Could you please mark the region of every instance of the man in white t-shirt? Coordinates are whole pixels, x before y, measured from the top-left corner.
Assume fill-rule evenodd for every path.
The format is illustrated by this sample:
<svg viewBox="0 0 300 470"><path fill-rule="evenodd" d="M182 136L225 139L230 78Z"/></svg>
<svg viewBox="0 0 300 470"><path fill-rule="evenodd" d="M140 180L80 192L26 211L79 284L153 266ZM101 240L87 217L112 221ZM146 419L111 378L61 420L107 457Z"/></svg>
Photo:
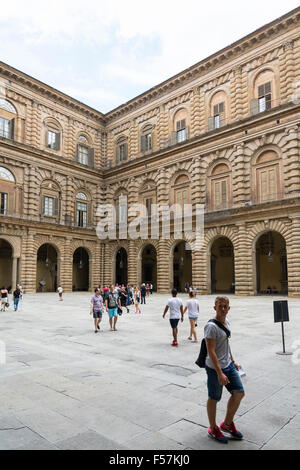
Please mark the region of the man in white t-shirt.
<svg viewBox="0 0 300 470"><path fill-rule="evenodd" d="M168 300L165 309L163 316L164 319L166 315L169 309L170 309L170 322L173 334L173 341L172 346L174 347L178 347L177 336L178 338L178 324L181 317L181 321L182 323L184 318L183 309L183 305L182 300L177 297L177 290L173 288L172 293L172 298Z"/></svg>

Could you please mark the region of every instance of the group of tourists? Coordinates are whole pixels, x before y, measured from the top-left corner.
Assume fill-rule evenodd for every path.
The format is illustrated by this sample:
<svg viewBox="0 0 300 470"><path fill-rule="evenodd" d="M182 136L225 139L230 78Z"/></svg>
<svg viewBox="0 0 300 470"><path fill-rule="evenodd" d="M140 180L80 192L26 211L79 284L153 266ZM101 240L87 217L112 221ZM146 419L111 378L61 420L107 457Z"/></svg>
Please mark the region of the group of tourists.
<svg viewBox="0 0 300 470"><path fill-rule="evenodd" d="M11 287L7 288L3 285L0 291L1 295L1 312L5 312L7 308L9 308L10 304L9 303L9 292L11 291ZM19 306L19 302L23 299L23 291L22 286L18 284L13 292L14 311L17 311Z"/></svg>
<svg viewBox="0 0 300 470"><path fill-rule="evenodd" d="M209 423L208 436L223 444L227 444L229 435L232 439L243 440L243 435L235 428L234 417L245 394L239 371L239 366L234 359L229 343L229 339L231 335L230 326L227 316L230 309L229 300L226 296L220 296L215 299L215 317L206 324L204 330L204 336L201 346L201 354L205 354L204 362L200 367L205 368L207 376L208 399L207 404L207 411ZM130 305L135 305L135 314L141 314L140 305L146 303L146 297L152 294L153 286L144 284L140 286L120 285L100 286L95 289L95 293L90 302L90 313L93 317L95 333L99 332L104 312L108 313L110 331L117 331L117 325L118 319L125 307L128 313ZM179 323L184 321L184 317L187 312L191 329L187 340L198 344L197 327L200 310L199 302L196 298L195 291L192 286L188 286L187 290L189 297L184 307L182 300L178 296L177 289L172 289L172 296L167 302L163 314L164 319L169 311L170 322L173 338L172 347L178 348L178 329ZM228 402L226 414L223 422L218 427L216 420L217 403L221 400L224 385L231 395ZM3 287L1 294L3 300L7 300L4 296L7 291ZM63 292L59 290L60 300Z"/></svg>
<svg viewBox="0 0 300 470"><path fill-rule="evenodd" d="M133 305L135 306L134 314L140 315L142 313L140 306L142 304L146 304L146 297L153 294L153 285L144 283L140 286L120 285L100 286L95 289L95 293L90 302L90 315L93 315L94 321L95 333L99 332L104 310L106 311L109 317L110 331L117 331L116 324L117 326L118 317L123 314L123 308L126 308L127 313L131 313L129 307Z"/></svg>

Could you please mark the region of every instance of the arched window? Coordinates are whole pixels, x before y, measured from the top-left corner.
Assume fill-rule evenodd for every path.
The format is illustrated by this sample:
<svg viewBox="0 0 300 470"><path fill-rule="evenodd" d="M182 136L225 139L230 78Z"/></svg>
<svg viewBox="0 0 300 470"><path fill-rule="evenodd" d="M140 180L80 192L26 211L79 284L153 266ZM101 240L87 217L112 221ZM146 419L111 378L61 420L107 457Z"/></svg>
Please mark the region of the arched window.
<svg viewBox="0 0 300 470"><path fill-rule="evenodd" d="M94 148L91 146L89 141L85 136L81 135L78 139L76 157L76 161L87 166L94 167Z"/></svg>
<svg viewBox="0 0 300 470"><path fill-rule="evenodd" d="M116 193L114 197L114 204L116 212L116 223L119 224L124 224L127 222L128 212L128 208L127 199L128 195L126 190L124 189L119 189Z"/></svg>
<svg viewBox="0 0 300 470"><path fill-rule="evenodd" d="M152 150L153 146L153 126L151 125L147 125L142 129L141 134L141 152L144 153L149 152Z"/></svg>
<svg viewBox="0 0 300 470"><path fill-rule="evenodd" d="M6 100L2 98L0 100L0 137L3 137L9 139L14 139L14 131L15 125L16 111L12 104Z"/></svg>
<svg viewBox="0 0 300 470"><path fill-rule="evenodd" d="M178 176L175 180L173 187L173 201L174 203L180 205L184 210L184 205L190 203L190 181L187 175L183 174Z"/></svg>
<svg viewBox="0 0 300 470"><path fill-rule="evenodd" d="M220 163L214 167L211 173L210 180L210 202L209 207L213 210L222 210L230 207L231 202L230 187L230 170L228 166L224 163Z"/></svg>
<svg viewBox="0 0 300 470"><path fill-rule="evenodd" d="M116 143L116 164L121 163L128 160L128 145L127 138L124 136L118 139Z"/></svg>
<svg viewBox="0 0 300 470"><path fill-rule="evenodd" d="M171 144L174 145L185 141L190 138L189 137L189 136L188 114L186 109L180 109L175 113L173 121L173 131L171 135Z"/></svg>
<svg viewBox="0 0 300 470"><path fill-rule="evenodd" d="M252 93L253 98L251 101L251 114L255 114L269 110L273 107L276 102L276 91L275 76L273 71L269 69L265 69L259 73L254 81Z"/></svg>
<svg viewBox="0 0 300 470"><path fill-rule="evenodd" d="M60 197L60 191L58 185L54 182L50 180L45 180L41 185L41 202L40 200L41 208L41 214L43 218L49 218L49 221L54 218L56 222L59 215Z"/></svg>
<svg viewBox="0 0 300 470"><path fill-rule="evenodd" d="M77 227L86 228L90 223L90 203L89 198L86 194L82 192L78 192L76 196L76 225Z"/></svg>
<svg viewBox="0 0 300 470"><path fill-rule="evenodd" d="M56 120L51 118L47 118L44 122L45 134L45 144L47 148L55 151L59 151L61 149L62 133L62 129L60 125Z"/></svg>
<svg viewBox="0 0 300 470"><path fill-rule="evenodd" d="M8 169L4 167L0 167L0 215L13 215L15 208L15 179L12 173Z"/></svg>
<svg viewBox="0 0 300 470"><path fill-rule="evenodd" d="M280 159L275 151L269 150L260 154L256 161L255 169L256 175L257 201L260 202L265 202L277 199L280 192L280 176L279 165Z"/></svg>
<svg viewBox="0 0 300 470"><path fill-rule="evenodd" d="M227 94L223 91L219 91L214 94L210 102L210 116L208 122L208 130L218 129L226 124L227 104Z"/></svg>
<svg viewBox="0 0 300 470"><path fill-rule="evenodd" d="M154 182L155 181L147 181L147 182L143 184L143 185L139 191L139 200L142 205L146 208L148 217L150 217L152 214L153 205L157 204L156 203L156 186Z"/></svg>

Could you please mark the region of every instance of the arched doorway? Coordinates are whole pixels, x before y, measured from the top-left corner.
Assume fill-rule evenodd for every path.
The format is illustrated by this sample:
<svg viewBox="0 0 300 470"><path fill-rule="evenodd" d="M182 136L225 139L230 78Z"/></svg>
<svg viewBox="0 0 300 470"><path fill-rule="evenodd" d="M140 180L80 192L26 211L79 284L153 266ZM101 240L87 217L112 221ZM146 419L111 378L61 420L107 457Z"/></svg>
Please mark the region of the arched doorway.
<svg viewBox="0 0 300 470"><path fill-rule="evenodd" d="M257 294L275 294L288 295L288 277L287 260L286 243L282 235L277 232L270 231L260 236L256 244L256 265L257 287Z"/></svg>
<svg viewBox="0 0 300 470"><path fill-rule="evenodd" d="M211 252L211 294L220 293L235 293L235 283L234 260L234 248L232 242L226 237L220 237L212 243Z"/></svg>
<svg viewBox="0 0 300 470"><path fill-rule="evenodd" d="M48 244L43 244L39 249L37 255L37 269L36 288L37 292L56 292L58 285L57 272L58 274L58 257L56 249L52 245Z"/></svg>
<svg viewBox="0 0 300 470"><path fill-rule="evenodd" d="M116 258L115 280L115 283L119 285L127 285L128 277L128 259L127 252L124 248L120 248L117 253Z"/></svg>
<svg viewBox="0 0 300 470"><path fill-rule="evenodd" d="M152 283L155 291L157 288L157 253L155 247L152 245L148 245L143 249L142 256L142 262L141 283Z"/></svg>
<svg viewBox="0 0 300 470"><path fill-rule="evenodd" d="M174 288L176 288L178 292L185 292L185 284L192 285L192 251L187 249L187 243L183 241L179 243L174 247L173 266L173 284Z"/></svg>
<svg viewBox="0 0 300 470"><path fill-rule="evenodd" d="M72 288L73 291L89 291L89 254L85 248L80 247L74 252L73 257L73 267Z"/></svg>
<svg viewBox="0 0 300 470"><path fill-rule="evenodd" d="M15 288L15 286L12 286L12 262L13 250L11 245L4 239L0 239L0 288L4 286L7 288Z"/></svg>

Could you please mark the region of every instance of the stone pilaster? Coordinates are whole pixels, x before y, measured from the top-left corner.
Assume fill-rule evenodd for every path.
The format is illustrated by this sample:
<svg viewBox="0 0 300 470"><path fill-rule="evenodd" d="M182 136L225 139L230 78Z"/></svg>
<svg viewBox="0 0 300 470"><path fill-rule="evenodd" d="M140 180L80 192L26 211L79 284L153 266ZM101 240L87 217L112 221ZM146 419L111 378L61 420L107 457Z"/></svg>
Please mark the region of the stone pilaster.
<svg viewBox="0 0 300 470"><path fill-rule="evenodd" d="M296 194L298 195L300 191L300 177L299 154L299 129L297 126L293 126L293 127L286 129L286 143L284 147L284 169L283 167L285 189L287 194L291 195Z"/></svg>
<svg viewBox="0 0 300 470"><path fill-rule="evenodd" d="M254 295L253 286L253 280L251 275L252 271L253 263L253 259L251 249L251 244L248 239L246 227L246 223L237 224L238 234L238 240L235 246L234 258L235 266L235 293L239 296L243 296Z"/></svg>
<svg viewBox="0 0 300 470"><path fill-rule="evenodd" d="M138 273L138 268L137 249L134 240L129 240L128 247L128 281L129 285L135 286L139 284Z"/></svg>
<svg viewBox="0 0 300 470"><path fill-rule="evenodd" d="M289 296L294 297L300 297L300 213L292 215L292 227L291 238L287 242L287 252L288 274L288 284Z"/></svg>
<svg viewBox="0 0 300 470"><path fill-rule="evenodd" d="M29 293L36 293L36 271L37 257L37 253L35 252L34 241L35 233L30 232L27 237L24 249L23 266L22 273L23 271L24 278L22 279L24 292Z"/></svg>
<svg viewBox="0 0 300 470"><path fill-rule="evenodd" d="M72 292L73 265L73 254L71 250L71 237L66 237L64 244L64 250L61 255L60 270L60 279L61 285L65 292Z"/></svg>
<svg viewBox="0 0 300 470"><path fill-rule="evenodd" d="M157 263L157 288L159 293L170 293L170 288L171 282L173 285L172 278L172 274L170 271L170 256L168 244L168 240L160 239L158 244Z"/></svg>

